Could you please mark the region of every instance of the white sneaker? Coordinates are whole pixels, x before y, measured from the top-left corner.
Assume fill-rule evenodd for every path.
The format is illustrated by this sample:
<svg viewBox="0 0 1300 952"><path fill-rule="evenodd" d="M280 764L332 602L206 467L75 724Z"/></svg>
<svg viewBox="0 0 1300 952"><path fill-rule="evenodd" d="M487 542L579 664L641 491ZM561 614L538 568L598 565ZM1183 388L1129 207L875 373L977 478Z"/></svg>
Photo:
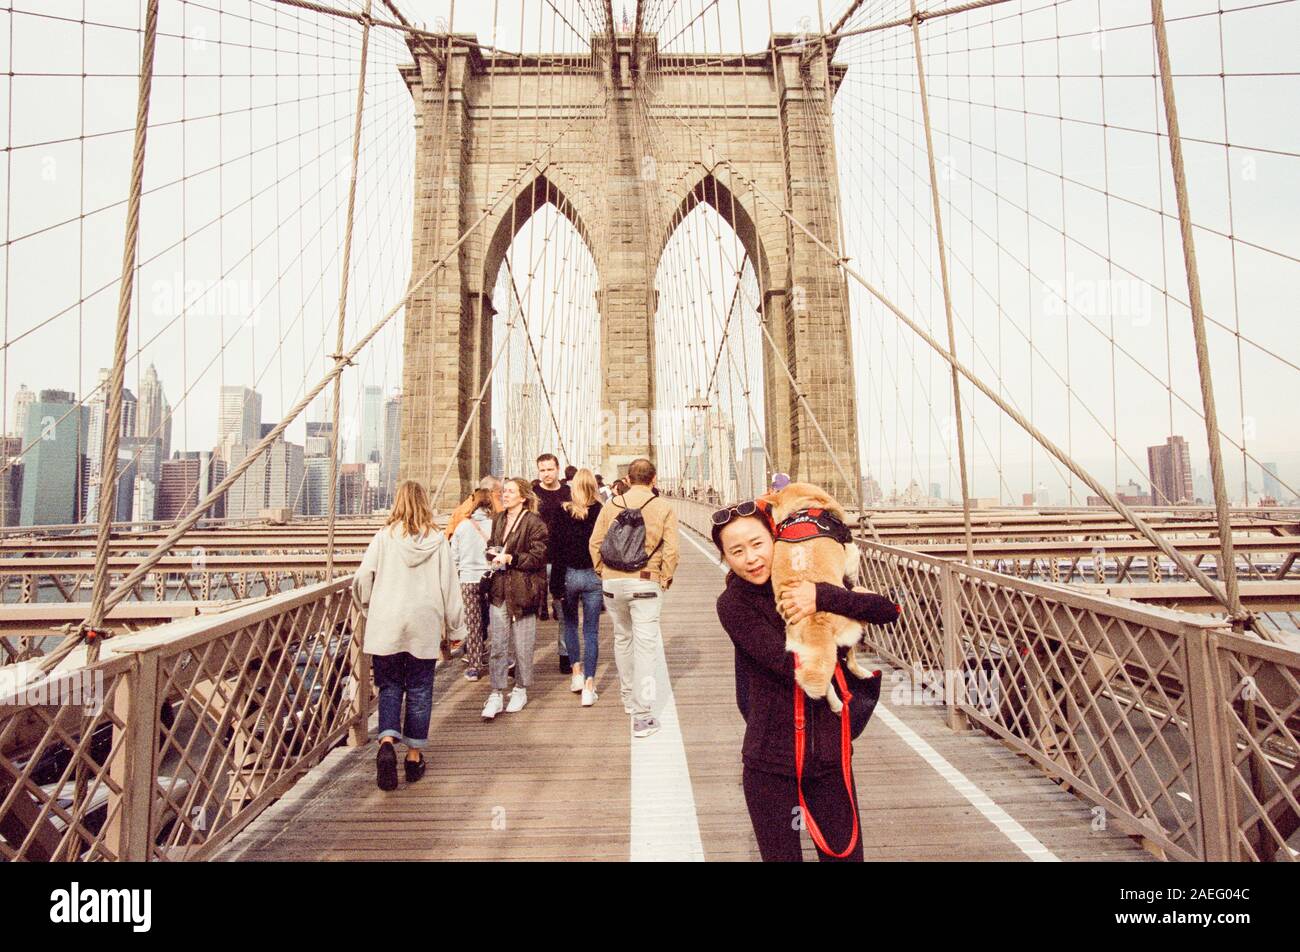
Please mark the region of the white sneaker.
<svg viewBox="0 0 1300 952"><path fill-rule="evenodd" d="M494 691L490 695L482 711L482 719L487 720L494 719L503 709L503 700L502 693L498 691Z"/></svg>
<svg viewBox="0 0 1300 952"><path fill-rule="evenodd" d="M592 688L583 687L581 703L583 707L589 707L593 705L598 698L597 692Z"/></svg>
<svg viewBox="0 0 1300 952"><path fill-rule="evenodd" d="M506 713L516 713L522 710L527 702L526 689L517 687L513 689L509 703L506 709Z"/></svg>
<svg viewBox="0 0 1300 952"><path fill-rule="evenodd" d="M571 692L577 693L583 691L585 679L581 671L573 671L571 678L571 683L570 688Z"/></svg>

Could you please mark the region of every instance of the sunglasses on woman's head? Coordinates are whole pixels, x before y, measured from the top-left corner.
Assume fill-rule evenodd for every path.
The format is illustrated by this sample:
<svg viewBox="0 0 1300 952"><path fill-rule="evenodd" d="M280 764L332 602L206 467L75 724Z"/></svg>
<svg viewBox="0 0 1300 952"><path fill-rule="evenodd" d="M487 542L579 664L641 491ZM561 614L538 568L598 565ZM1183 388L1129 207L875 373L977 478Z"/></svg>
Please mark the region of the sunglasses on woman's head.
<svg viewBox="0 0 1300 952"><path fill-rule="evenodd" d="M758 506L754 500L748 500L737 504L716 510L712 515L712 523L717 526L724 526L735 518L755 515L758 510Z"/></svg>

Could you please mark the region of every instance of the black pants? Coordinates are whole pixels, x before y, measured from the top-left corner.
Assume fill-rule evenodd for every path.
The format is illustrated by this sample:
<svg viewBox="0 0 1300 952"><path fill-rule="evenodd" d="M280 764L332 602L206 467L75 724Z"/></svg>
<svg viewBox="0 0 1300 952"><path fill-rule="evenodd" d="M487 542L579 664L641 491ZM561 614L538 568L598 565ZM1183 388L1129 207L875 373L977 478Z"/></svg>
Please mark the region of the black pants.
<svg viewBox="0 0 1300 952"><path fill-rule="evenodd" d="M794 777L770 773L745 766L743 770L743 788L749 813L763 862L801 862L800 829L808 825L800 815L797 785ZM837 851L845 849L852 833L854 815L841 772L837 771L803 777L804 799L828 846ZM854 847L846 857L840 860L817 849L819 860L826 862L863 862L862 836L860 832ZM857 795L854 788L852 804L856 807Z"/></svg>

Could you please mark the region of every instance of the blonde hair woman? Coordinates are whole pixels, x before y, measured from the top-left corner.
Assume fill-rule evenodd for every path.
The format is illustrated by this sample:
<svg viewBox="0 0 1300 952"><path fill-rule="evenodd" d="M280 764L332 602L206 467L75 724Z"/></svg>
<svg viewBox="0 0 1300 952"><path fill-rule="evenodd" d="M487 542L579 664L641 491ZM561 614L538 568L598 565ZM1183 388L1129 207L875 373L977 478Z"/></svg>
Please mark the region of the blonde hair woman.
<svg viewBox="0 0 1300 952"><path fill-rule="evenodd" d="M563 572L564 586L562 621L568 656L572 665L571 691L580 694L583 707L591 707L598 698L595 688L600 614L603 610L602 582L594 569L589 548L590 539L602 506L597 482L592 470L583 467L570 482L572 498L564 503L554 525L555 535L552 545L555 560L552 571ZM581 646L578 637L578 607L582 608L583 636Z"/></svg>
<svg viewBox="0 0 1300 952"><path fill-rule="evenodd" d="M420 752L428 741L434 674L444 631L452 638L464 638L464 606L449 542L434 525L428 494L420 483L405 480L398 486L388 522L370 542L353 582L353 599L366 617L363 650L373 656L372 665L378 696L380 743L376 760L377 783L381 790L394 790L397 785L395 742L401 738L408 748L405 764L406 781L414 782L422 778L426 766Z"/></svg>
<svg viewBox="0 0 1300 952"><path fill-rule="evenodd" d="M516 664L515 685L505 712L516 713L527 704L527 691L532 679L537 614L547 595L546 568L548 533L545 523L536 513L537 503L527 479L512 478L505 481L502 491L503 511L494 517L487 551L492 572L489 606L489 671L492 690L481 714L486 721L502 713L507 679L509 646L513 642Z"/></svg>

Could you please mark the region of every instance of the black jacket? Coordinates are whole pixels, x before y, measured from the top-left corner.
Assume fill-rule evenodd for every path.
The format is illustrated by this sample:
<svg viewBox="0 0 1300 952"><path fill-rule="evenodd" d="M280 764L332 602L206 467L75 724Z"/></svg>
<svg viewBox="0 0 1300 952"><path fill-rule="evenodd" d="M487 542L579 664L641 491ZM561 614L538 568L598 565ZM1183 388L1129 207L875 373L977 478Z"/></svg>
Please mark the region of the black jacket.
<svg viewBox="0 0 1300 952"><path fill-rule="evenodd" d="M535 614L544 602L546 593L546 552L548 537L546 525L537 514L524 510L505 545L505 550L511 554L512 560L507 569L493 573L490 601L494 606L504 603L511 618ZM502 545L509 513L505 511L493 515L489 545Z"/></svg>
<svg viewBox="0 0 1300 952"><path fill-rule="evenodd" d="M795 775L793 710L794 656L786 650L785 622L778 611L770 581L758 587L729 572L726 588L716 601L719 619L735 646L736 700L746 726L741 757L747 767L790 776ZM807 740L805 773L811 774L840 769L840 718L831 712L825 700L806 698ZM875 624L893 623L899 615L898 606L881 595L853 592L841 586L818 583L816 609ZM841 662L848 649L839 648Z"/></svg>

